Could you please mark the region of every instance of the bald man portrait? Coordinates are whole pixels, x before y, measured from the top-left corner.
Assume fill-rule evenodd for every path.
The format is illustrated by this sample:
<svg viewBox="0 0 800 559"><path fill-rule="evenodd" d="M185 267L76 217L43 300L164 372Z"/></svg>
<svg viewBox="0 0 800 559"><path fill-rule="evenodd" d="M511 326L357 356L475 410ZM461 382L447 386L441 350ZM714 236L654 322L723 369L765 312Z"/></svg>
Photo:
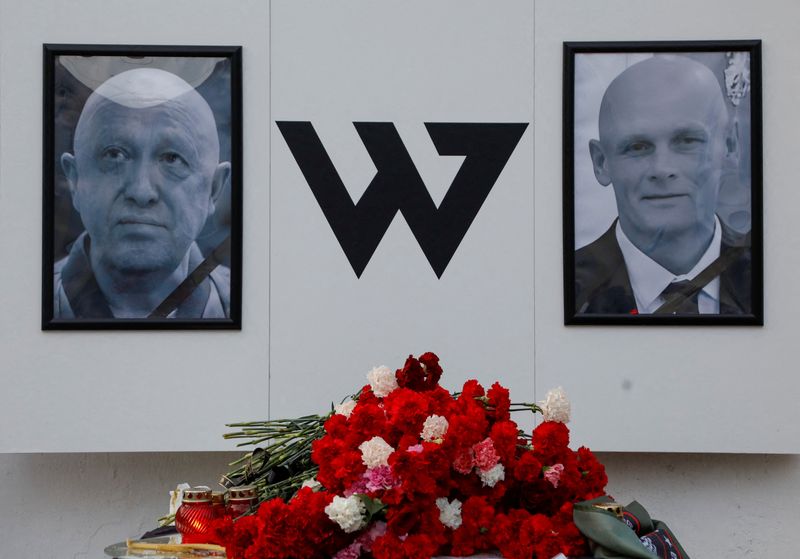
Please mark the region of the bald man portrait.
<svg viewBox="0 0 800 559"><path fill-rule="evenodd" d="M199 249L197 239L215 213L217 202L232 172L229 161L220 161L220 141L213 111L196 89L174 73L155 68L138 68L117 73L95 88L84 104L75 128L72 149L60 154L60 164L67 182L71 201L84 229L54 267L54 318L68 319L149 318L228 318L230 313L230 270Z"/></svg>
<svg viewBox="0 0 800 559"><path fill-rule="evenodd" d="M647 315L735 315L752 313L750 234L730 229L717 213L721 181L726 169L735 168L740 154L739 128L730 113L724 88L724 77L718 78L707 65L686 56L657 54L628 66L612 80L603 94L598 115L598 136L590 140L586 149L596 182L592 188L612 188L617 215L600 237L575 251L575 310L576 314Z"/></svg>

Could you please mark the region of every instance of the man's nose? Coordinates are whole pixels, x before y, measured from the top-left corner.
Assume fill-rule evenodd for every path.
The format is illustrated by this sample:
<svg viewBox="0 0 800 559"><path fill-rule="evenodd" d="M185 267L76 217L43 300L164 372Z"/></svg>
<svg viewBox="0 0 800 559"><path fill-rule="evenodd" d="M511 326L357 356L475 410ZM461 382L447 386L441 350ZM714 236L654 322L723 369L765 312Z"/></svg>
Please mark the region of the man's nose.
<svg viewBox="0 0 800 559"><path fill-rule="evenodd" d="M653 182L668 181L677 178L677 168L674 156L666 146L661 147L657 147L650 160L651 164L648 174L648 179Z"/></svg>
<svg viewBox="0 0 800 559"><path fill-rule="evenodd" d="M159 196L157 181L157 167L145 161L141 161L131 169L131 173L126 182L125 189L125 197L140 206L148 206L153 204L158 200Z"/></svg>

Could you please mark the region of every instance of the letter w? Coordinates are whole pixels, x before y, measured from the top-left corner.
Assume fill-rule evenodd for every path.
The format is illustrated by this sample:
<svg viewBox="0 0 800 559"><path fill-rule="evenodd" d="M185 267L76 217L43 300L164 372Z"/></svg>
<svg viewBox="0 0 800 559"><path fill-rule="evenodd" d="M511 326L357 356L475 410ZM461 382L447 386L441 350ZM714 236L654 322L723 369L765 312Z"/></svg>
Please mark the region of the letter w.
<svg viewBox="0 0 800 559"><path fill-rule="evenodd" d="M358 202L354 203L311 123L302 121L279 121L277 125L356 275L360 277L397 212L401 212L435 273L440 278L527 127L527 123L424 123L439 155L465 155L465 159L441 203L437 208L392 122L355 122L355 127L376 168L377 172Z"/></svg>

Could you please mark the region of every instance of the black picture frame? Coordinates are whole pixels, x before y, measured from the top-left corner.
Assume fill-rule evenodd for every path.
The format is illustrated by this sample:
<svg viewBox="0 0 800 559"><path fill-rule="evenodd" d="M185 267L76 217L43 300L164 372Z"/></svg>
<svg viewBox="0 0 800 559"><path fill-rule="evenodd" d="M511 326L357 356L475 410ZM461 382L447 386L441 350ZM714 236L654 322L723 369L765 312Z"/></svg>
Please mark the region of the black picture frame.
<svg viewBox="0 0 800 559"><path fill-rule="evenodd" d="M43 191L42 330L110 330L241 329L242 269L242 51L241 46L191 46L43 44ZM106 300L108 287L125 298L116 306ZM122 192L136 181L138 176L144 195ZM76 134L77 123L93 95L83 128ZM72 193L78 193L80 213L75 208ZM103 269L102 280L95 278L95 266Z"/></svg>
<svg viewBox="0 0 800 559"><path fill-rule="evenodd" d="M762 105L760 40L714 41L563 42L563 189L564 325L763 325ZM681 295L651 298L663 279L646 265L638 270L639 299L634 292L625 260L636 260L640 245L690 279L716 256L711 248L692 266L694 256L705 249L674 251L679 231L696 246L698 237L684 235L686 230L721 233L721 240L713 239L722 257L696 284L710 278L718 286L717 301L698 285ZM727 110L708 109L704 117L709 128L697 134L692 125L684 127L682 109L647 110L665 99L684 103L693 89L680 84L713 83L697 62L707 67L716 78ZM661 163L653 163L657 154L688 152L698 150L691 165L719 161L713 172L692 167L697 183L681 182L682 169L661 172ZM655 58L619 80L604 104L603 134L598 123L602 99L611 82L625 69L646 58ZM701 315L675 307L696 292ZM638 244L621 229L617 198L622 198L624 220ZM716 189L708 186L693 193L688 184L714 185L707 177L719 172ZM618 240L620 233L628 240L624 257ZM654 314L661 304L672 301L671 309ZM714 130L731 130L724 140ZM706 226L713 215L721 226ZM665 186L661 194L653 194L657 184ZM669 88L661 86L670 74ZM601 138L590 149L590 140ZM650 171L643 170L645 165L654 165ZM694 78L695 69L704 78ZM615 177L620 187L615 194ZM594 186L602 195L591 193Z"/></svg>

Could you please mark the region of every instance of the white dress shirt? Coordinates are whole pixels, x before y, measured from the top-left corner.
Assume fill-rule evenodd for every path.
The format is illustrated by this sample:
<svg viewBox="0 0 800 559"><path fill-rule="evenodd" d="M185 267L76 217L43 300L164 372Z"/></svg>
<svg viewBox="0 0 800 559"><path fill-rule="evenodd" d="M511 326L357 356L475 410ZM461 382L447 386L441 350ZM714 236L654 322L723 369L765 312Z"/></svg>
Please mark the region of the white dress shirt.
<svg viewBox="0 0 800 559"><path fill-rule="evenodd" d="M721 225L715 215L715 230L711 243L696 265L686 274L674 275L641 251L627 238L618 221L615 231L617 241L622 252L639 314L651 314L665 302L661 294L667 285L675 281L691 280L719 257L721 248ZM719 301L720 279L718 275L698 293L698 305L700 314L719 314Z"/></svg>

